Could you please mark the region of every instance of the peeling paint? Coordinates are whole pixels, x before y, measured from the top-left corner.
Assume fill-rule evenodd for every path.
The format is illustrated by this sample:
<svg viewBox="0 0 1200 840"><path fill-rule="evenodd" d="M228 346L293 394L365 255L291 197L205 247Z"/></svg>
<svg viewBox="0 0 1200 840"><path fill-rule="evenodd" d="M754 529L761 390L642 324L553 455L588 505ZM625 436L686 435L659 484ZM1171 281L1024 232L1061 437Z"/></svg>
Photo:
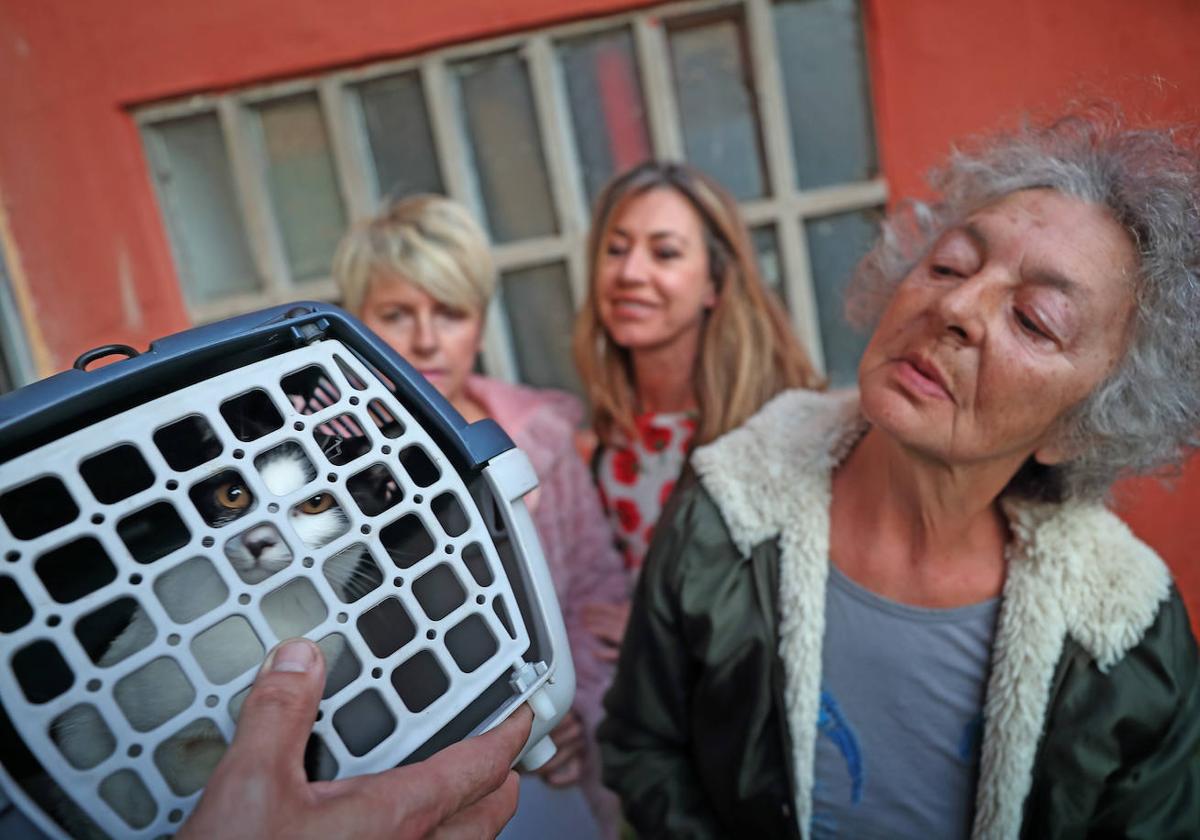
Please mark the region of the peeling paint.
<svg viewBox="0 0 1200 840"><path fill-rule="evenodd" d="M14 38L13 45L14 51L17 56L22 59L28 58L31 53L31 50L28 43L19 35Z"/></svg>
<svg viewBox="0 0 1200 840"><path fill-rule="evenodd" d="M118 248L117 259L117 271L120 294L120 298L125 328L131 332L140 333L146 324L143 310L137 294L132 268L127 249L123 244Z"/></svg>

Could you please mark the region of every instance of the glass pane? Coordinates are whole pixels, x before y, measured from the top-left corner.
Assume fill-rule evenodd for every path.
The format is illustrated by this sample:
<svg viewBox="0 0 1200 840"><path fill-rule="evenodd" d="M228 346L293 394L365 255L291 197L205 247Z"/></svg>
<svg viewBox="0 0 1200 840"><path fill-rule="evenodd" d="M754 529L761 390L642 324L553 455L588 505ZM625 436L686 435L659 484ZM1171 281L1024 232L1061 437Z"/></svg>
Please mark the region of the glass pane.
<svg viewBox="0 0 1200 840"><path fill-rule="evenodd" d="M14 388L13 378L9 371L9 366L5 356L5 351L4 342L0 341L0 394L6 393Z"/></svg>
<svg viewBox="0 0 1200 840"><path fill-rule="evenodd" d="M245 235L225 146L217 116L210 113L155 124L150 130L159 137L165 158L156 172L169 220L169 229L186 298L194 306L229 295L256 291L260 285Z"/></svg>
<svg viewBox="0 0 1200 840"><path fill-rule="evenodd" d="M674 79L687 157L690 162L717 179L739 199L762 197L766 193L765 171L750 67L748 63L744 28L741 19L726 18L672 29L669 36Z"/></svg>
<svg viewBox="0 0 1200 840"><path fill-rule="evenodd" d="M857 365L869 337L856 331L847 324L844 315L844 293L853 268L870 247L878 233L877 210L849 212L806 221L805 225L827 374L833 386L853 385L856 381Z"/></svg>
<svg viewBox="0 0 1200 840"><path fill-rule="evenodd" d="M504 310L510 328L521 381L538 387L554 387L582 393L572 360L571 341L574 313L566 268L561 262L506 272L501 276Z"/></svg>
<svg viewBox="0 0 1200 840"><path fill-rule="evenodd" d="M294 280L320 279L329 276L332 254L346 226L346 222L326 132L316 94L302 94L261 106L260 110L268 160L268 182L275 215L281 231L287 260Z"/></svg>
<svg viewBox="0 0 1200 840"><path fill-rule="evenodd" d="M559 46L559 54L565 79L578 155L582 170L585 191L589 204L593 203L604 184L613 176L652 156L632 38L627 29L621 29L567 41Z"/></svg>
<svg viewBox="0 0 1200 840"><path fill-rule="evenodd" d="M858 5L857 0L786 0L775 5L775 26L793 139L793 149L798 185L807 188L863 180L875 176L876 164L873 131Z"/></svg>
<svg viewBox="0 0 1200 840"><path fill-rule="evenodd" d="M461 63L455 66L473 160L490 232L495 241L502 242L557 233L557 226L527 69L517 52L507 52Z"/></svg>
<svg viewBox="0 0 1200 840"><path fill-rule="evenodd" d="M367 136L374 166L378 195L386 200L419 193L444 193L440 172L419 74L413 71L364 83L359 89Z"/></svg>
<svg viewBox="0 0 1200 840"><path fill-rule="evenodd" d="M781 300L786 302L786 290L783 283L783 273L782 258L779 252L778 241L774 225L764 225L751 230L752 243L757 255L758 263L761 275L767 286L778 295Z"/></svg>

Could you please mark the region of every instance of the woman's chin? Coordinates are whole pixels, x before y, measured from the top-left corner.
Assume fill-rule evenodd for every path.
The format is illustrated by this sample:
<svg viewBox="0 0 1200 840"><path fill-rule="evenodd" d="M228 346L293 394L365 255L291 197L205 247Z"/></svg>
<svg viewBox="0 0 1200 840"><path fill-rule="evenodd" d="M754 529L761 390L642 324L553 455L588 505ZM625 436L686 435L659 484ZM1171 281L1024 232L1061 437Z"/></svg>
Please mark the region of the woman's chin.
<svg viewBox="0 0 1200 840"><path fill-rule="evenodd" d="M860 392L860 411L872 426L903 443L910 445L929 438L935 432L941 421L933 409L937 407L923 402L915 402L898 390L881 386L873 387L866 385Z"/></svg>

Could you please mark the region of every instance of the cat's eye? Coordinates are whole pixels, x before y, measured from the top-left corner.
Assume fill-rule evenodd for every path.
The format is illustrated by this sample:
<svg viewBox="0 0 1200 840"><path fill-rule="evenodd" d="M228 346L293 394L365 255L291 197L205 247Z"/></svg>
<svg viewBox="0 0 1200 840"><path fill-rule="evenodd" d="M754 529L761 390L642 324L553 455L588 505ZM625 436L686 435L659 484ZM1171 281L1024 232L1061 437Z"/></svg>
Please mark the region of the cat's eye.
<svg viewBox="0 0 1200 840"><path fill-rule="evenodd" d="M225 508L234 509L245 509L250 503L252 497L245 487L239 483L231 482L218 487L215 494L217 502Z"/></svg>
<svg viewBox="0 0 1200 840"><path fill-rule="evenodd" d="M333 495L326 493L322 493L314 496L299 505L297 509L303 513L308 514L315 514L323 512L334 506L335 501Z"/></svg>

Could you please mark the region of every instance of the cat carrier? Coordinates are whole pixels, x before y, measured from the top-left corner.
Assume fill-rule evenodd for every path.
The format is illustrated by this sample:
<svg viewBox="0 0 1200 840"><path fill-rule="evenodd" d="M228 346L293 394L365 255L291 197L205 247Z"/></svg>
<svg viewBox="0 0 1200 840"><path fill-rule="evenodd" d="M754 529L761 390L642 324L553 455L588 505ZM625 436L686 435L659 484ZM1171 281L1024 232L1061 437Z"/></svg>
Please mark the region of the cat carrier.
<svg viewBox="0 0 1200 840"><path fill-rule="evenodd" d="M240 706L268 649L287 637L306 636L323 648L328 679L304 761L310 778L343 778L419 760L452 742L489 728L527 701L536 717L522 764L535 768L554 753L548 733L572 703L574 672L554 591L523 497L537 482L529 462L492 420L467 424L425 380L357 321L332 305L305 302L242 316L156 341L145 353L114 345L83 354L73 369L0 398L0 776L9 796L50 835L158 838L179 828L233 734ZM128 357L89 371L94 361L115 353Z"/></svg>

